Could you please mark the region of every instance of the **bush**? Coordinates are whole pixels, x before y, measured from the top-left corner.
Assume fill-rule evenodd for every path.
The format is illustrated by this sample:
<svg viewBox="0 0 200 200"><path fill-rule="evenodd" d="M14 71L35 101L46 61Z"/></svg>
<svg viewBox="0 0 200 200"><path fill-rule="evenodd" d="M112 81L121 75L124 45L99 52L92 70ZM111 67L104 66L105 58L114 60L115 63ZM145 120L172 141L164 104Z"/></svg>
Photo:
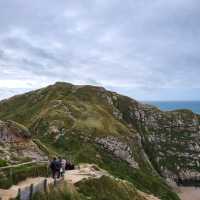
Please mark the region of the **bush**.
<svg viewBox="0 0 200 200"><path fill-rule="evenodd" d="M6 160L0 159L0 167L3 167L8 165Z"/></svg>

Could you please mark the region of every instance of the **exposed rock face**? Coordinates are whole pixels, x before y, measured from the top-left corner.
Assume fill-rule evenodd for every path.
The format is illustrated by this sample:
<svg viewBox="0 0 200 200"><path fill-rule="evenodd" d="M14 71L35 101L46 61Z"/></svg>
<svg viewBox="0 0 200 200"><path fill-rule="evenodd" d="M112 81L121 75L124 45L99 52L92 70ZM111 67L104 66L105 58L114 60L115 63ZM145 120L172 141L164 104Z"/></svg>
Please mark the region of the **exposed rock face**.
<svg viewBox="0 0 200 200"><path fill-rule="evenodd" d="M195 179L199 177L200 165L199 161L200 157L200 116L195 114L188 110L184 110L169 112L163 112L154 107L137 103L130 101L129 105L125 107L126 111L124 119L133 125L139 131L141 136L143 140L144 147L147 153L154 165L160 173L164 176L168 178L185 180L186 179ZM124 112L124 107L121 111Z"/></svg>
<svg viewBox="0 0 200 200"><path fill-rule="evenodd" d="M11 121L5 121L7 122L0 121L0 142L10 143L15 142L19 142L26 139L30 138L31 135L28 129L23 126L18 124L18 123Z"/></svg>
<svg viewBox="0 0 200 200"><path fill-rule="evenodd" d="M26 128L22 125L12 121L0 121L0 145L1 159L6 160L11 163L16 163L25 161L36 160L43 160L45 156L32 141L30 137L31 135L28 129Z"/></svg>
<svg viewBox="0 0 200 200"><path fill-rule="evenodd" d="M107 137L105 138L96 138L96 140L95 140L98 144L103 145L104 148L111 152L116 156L122 159L123 160L127 161L132 167L137 168L138 168L138 164L134 159L134 155L132 151L130 146L127 144L120 141L113 137Z"/></svg>

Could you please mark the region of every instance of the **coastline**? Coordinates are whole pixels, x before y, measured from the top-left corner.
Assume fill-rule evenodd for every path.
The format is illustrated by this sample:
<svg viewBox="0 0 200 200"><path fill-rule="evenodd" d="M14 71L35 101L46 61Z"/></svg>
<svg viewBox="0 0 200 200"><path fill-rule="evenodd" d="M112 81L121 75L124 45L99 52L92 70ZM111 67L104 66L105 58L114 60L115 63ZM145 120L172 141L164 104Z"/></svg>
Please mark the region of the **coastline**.
<svg viewBox="0 0 200 200"><path fill-rule="evenodd" d="M186 109L190 110L195 113L198 114L200 114L200 101L143 101L141 102L145 103L155 106L164 111L170 111L182 109Z"/></svg>

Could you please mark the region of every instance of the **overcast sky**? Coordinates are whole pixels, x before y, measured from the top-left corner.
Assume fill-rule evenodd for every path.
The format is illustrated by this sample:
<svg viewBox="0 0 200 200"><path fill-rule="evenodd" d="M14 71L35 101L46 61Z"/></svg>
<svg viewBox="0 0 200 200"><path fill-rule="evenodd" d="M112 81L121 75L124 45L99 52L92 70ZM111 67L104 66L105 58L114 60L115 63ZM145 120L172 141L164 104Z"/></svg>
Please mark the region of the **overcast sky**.
<svg viewBox="0 0 200 200"><path fill-rule="evenodd" d="M200 0L195 0L0 0L0 99L51 84L57 81L64 81L76 84L86 84L99 85L132 97L139 100L200 100Z"/></svg>

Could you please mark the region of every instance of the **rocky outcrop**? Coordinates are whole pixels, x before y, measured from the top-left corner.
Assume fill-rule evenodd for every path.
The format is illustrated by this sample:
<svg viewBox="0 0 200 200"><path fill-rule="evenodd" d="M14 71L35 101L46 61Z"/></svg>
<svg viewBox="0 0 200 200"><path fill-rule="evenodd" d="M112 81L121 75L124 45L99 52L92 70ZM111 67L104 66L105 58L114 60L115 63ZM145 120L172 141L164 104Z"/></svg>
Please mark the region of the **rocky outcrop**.
<svg viewBox="0 0 200 200"><path fill-rule="evenodd" d="M13 121L9 120L10 121L4 121L6 122L0 121L0 142L9 143L15 143L19 142L23 140L29 139L31 135L28 129L24 127L24 126L17 123Z"/></svg>
<svg viewBox="0 0 200 200"><path fill-rule="evenodd" d="M199 161L200 157L200 115L195 114L188 110L180 110L169 112L163 112L156 108L155 107L130 101L126 107L126 111L124 119L128 122L132 124L139 132L142 138L143 146L150 159L160 174L167 178L170 178L175 180L179 179L183 180L190 179L198 179L200 170L200 165ZM123 108L119 108L123 113Z"/></svg>
<svg viewBox="0 0 200 200"><path fill-rule="evenodd" d="M96 143L97 143L103 146L104 149L106 149L114 155L119 158L128 162L132 167L137 168L139 167L137 162L135 161L133 152L131 148L128 144L122 142L118 139L113 137L108 137L104 138L97 138L95 139Z"/></svg>
<svg viewBox="0 0 200 200"><path fill-rule="evenodd" d="M0 121L0 144L1 160L5 160L9 163L18 163L26 161L35 160L44 160L45 156L43 152L39 150L39 149L36 144L32 142L31 137L31 135L28 129L22 125L13 121Z"/></svg>

